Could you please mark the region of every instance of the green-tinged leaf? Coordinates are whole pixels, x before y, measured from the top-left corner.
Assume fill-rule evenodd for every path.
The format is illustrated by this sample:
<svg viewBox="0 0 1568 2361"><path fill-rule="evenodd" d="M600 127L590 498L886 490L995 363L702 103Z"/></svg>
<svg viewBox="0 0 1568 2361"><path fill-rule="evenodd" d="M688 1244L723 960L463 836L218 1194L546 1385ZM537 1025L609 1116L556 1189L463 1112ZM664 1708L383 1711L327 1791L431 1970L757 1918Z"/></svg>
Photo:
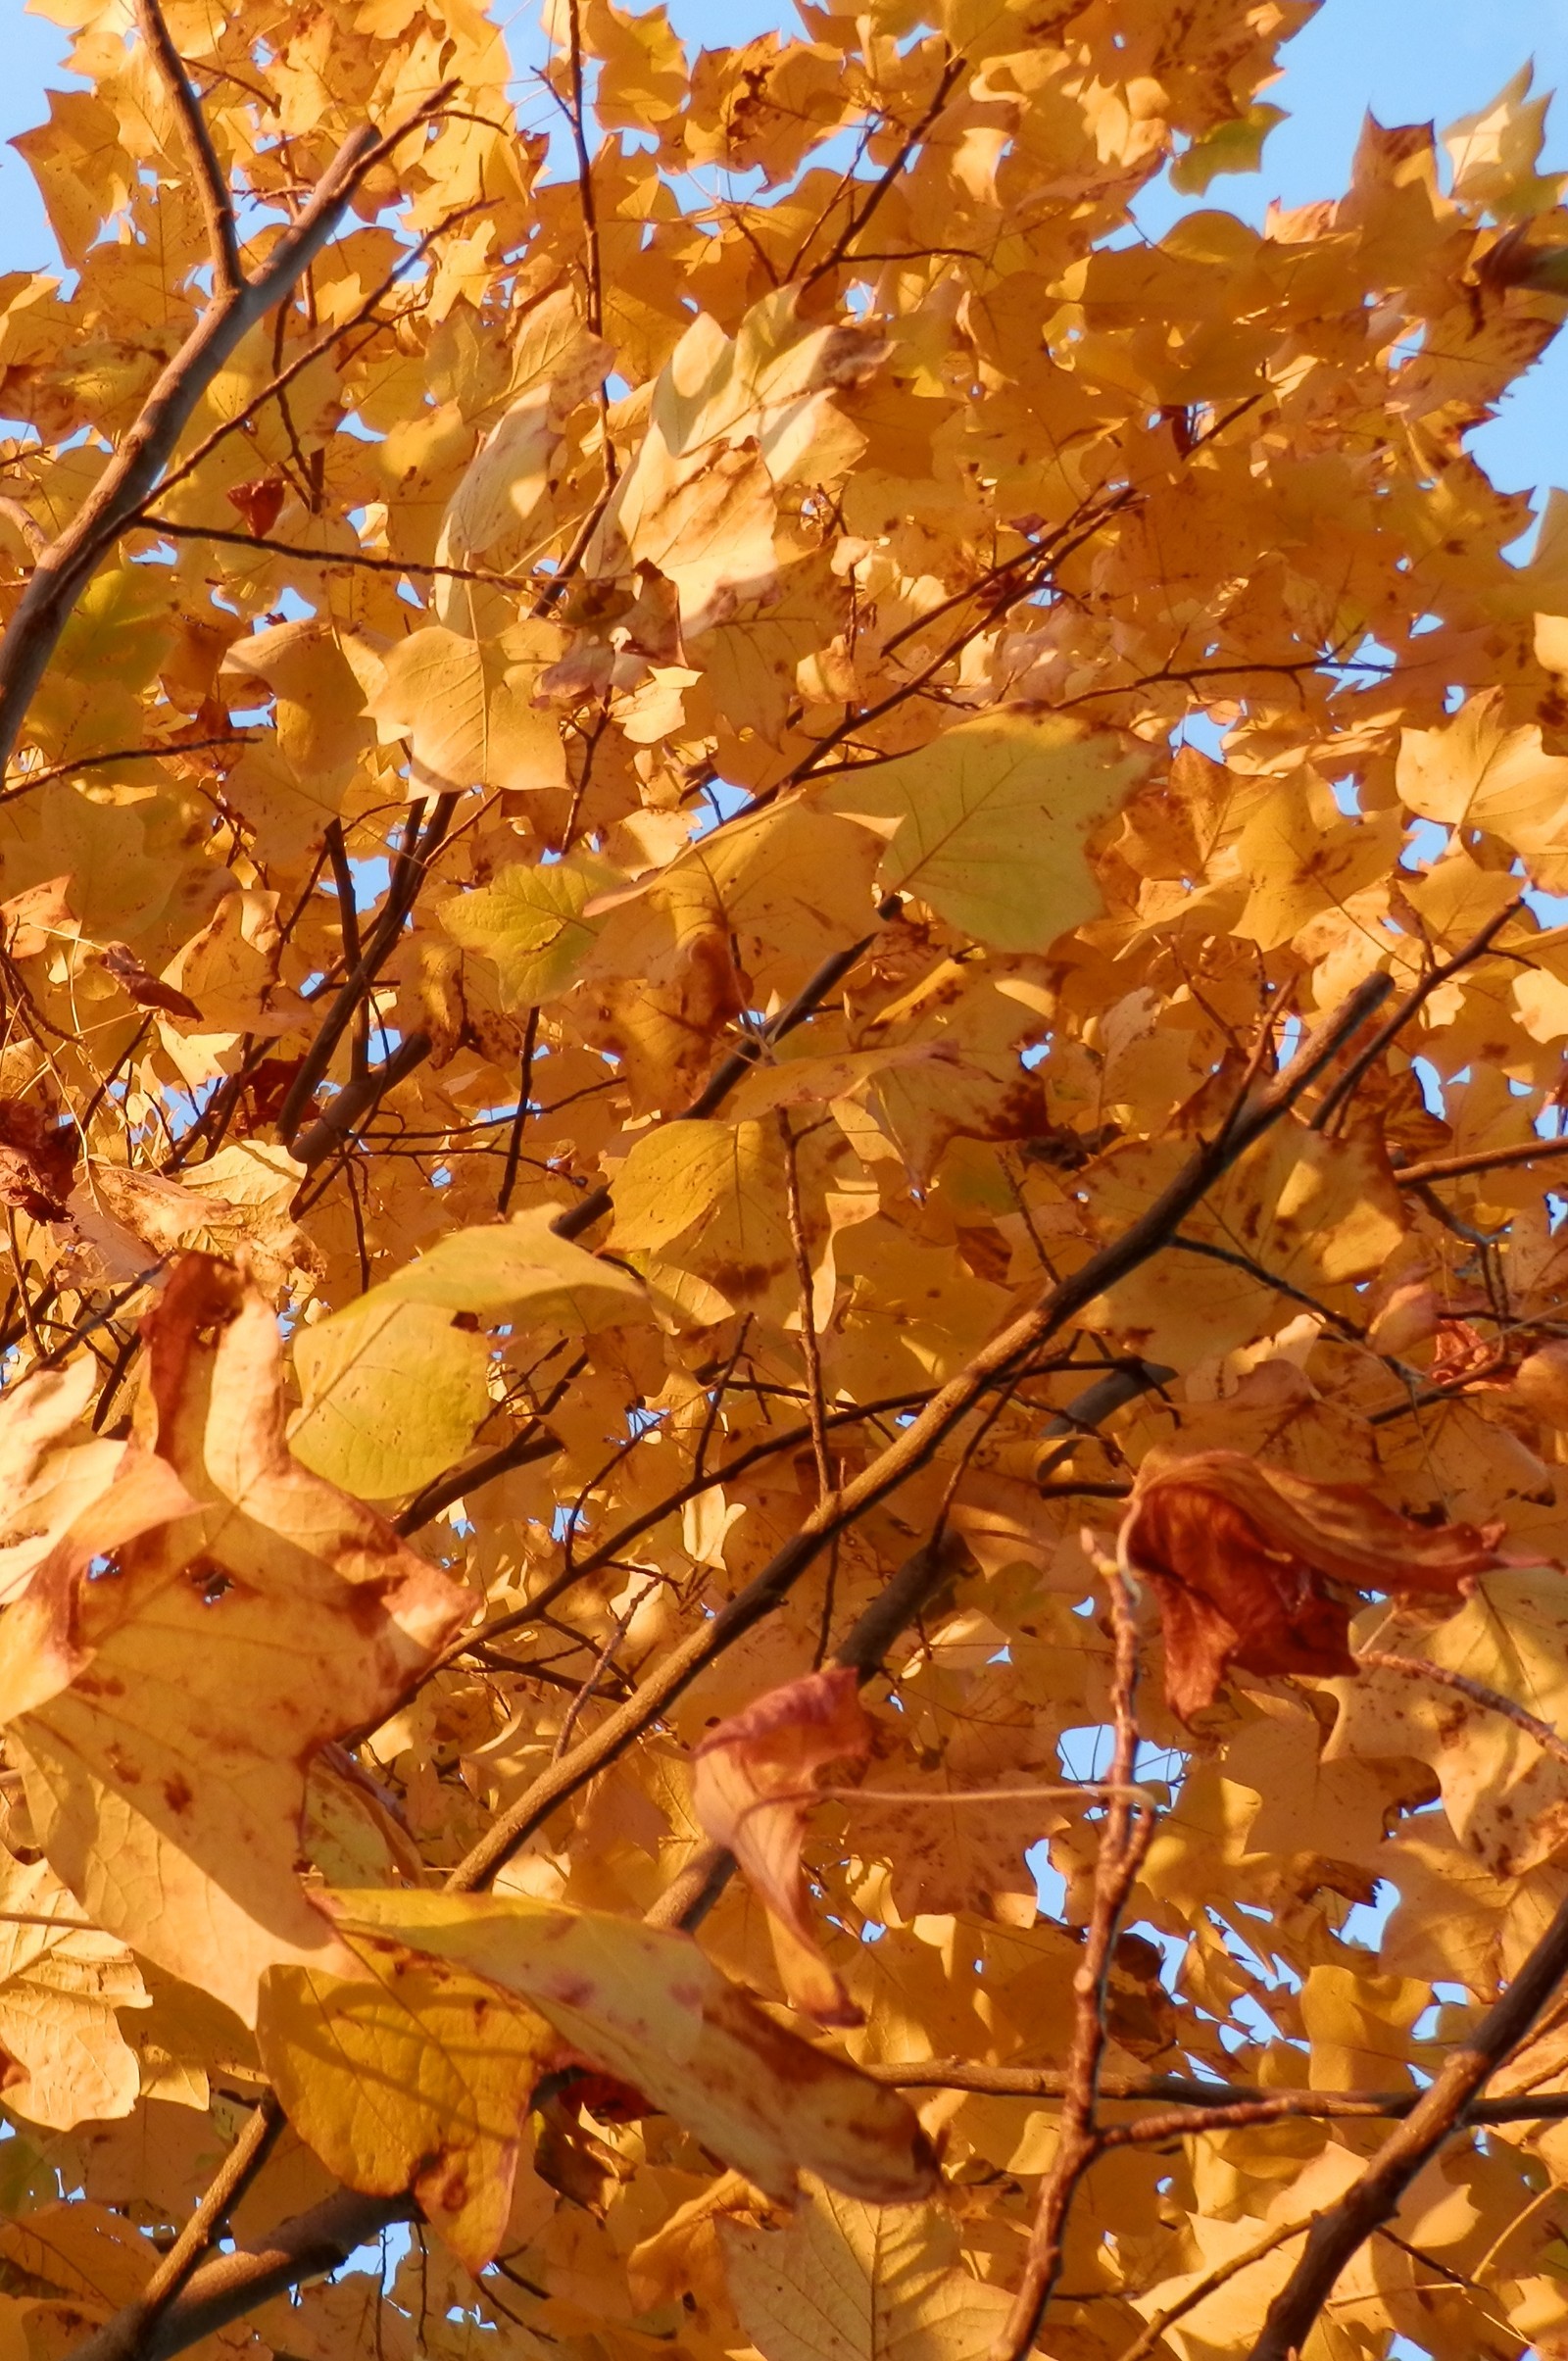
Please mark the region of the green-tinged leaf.
<svg viewBox="0 0 1568 2361"><path fill-rule="evenodd" d="M387 1500L420 1488L460 1458L489 1406L487 1343L481 1335L454 1328L450 1312L427 1303L408 1302L376 1290L330 1318L298 1331L294 1359L305 1402L290 1428L291 1451L314 1472L367 1500Z"/></svg>
<svg viewBox="0 0 1568 2361"><path fill-rule="evenodd" d="M615 873L602 862L574 858L552 863L506 865L486 885L442 905L439 913L445 932L464 949L489 957L499 971L503 1007L534 1006L568 991L595 941L600 922L584 916L585 905L614 882Z"/></svg>
<svg viewBox="0 0 1568 2361"><path fill-rule="evenodd" d="M579 1334L648 1316L645 1293L635 1276L553 1233L550 1225L558 1208L542 1205L525 1210L511 1221L454 1230L363 1300L433 1306L449 1312L467 1312L488 1320L561 1326Z"/></svg>
<svg viewBox="0 0 1568 2361"><path fill-rule="evenodd" d="M1272 129L1287 118L1286 111L1265 102L1256 102L1243 113L1206 131L1170 165L1171 185L1186 195L1204 194L1214 176L1226 173L1246 173L1260 170L1264 142Z"/></svg>

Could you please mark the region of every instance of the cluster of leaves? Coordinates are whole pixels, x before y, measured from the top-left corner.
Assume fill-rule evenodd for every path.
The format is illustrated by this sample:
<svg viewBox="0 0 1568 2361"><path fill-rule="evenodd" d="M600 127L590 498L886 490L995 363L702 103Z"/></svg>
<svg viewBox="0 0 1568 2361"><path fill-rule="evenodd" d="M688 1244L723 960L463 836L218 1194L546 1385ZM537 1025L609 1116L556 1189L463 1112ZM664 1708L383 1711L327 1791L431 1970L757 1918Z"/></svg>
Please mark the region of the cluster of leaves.
<svg viewBox="0 0 1568 2361"><path fill-rule="evenodd" d="M1568 2338L1568 2070L1556 1986L1568 1964L1568 1254L1550 1191L1568 1088L1568 505L1554 495L1528 566L1507 559L1530 512L1489 482L1464 441L1565 317L1568 226L1526 76L1447 135L1367 122L1347 196L1247 226L1207 192L1259 155L1280 50L1312 0L889 0L690 57L661 8L557 0L520 120L503 34L469 0L51 0L77 82L24 139L68 274L0 278L0 1185L8 1279L1 1320L0 2342L10 2356L268 2355L808 2361L1017 2359L1039 2332L1075 2361L1242 2353L1515 2355ZM1195 205L1157 244L1130 232L1129 205L1165 170Z"/></svg>

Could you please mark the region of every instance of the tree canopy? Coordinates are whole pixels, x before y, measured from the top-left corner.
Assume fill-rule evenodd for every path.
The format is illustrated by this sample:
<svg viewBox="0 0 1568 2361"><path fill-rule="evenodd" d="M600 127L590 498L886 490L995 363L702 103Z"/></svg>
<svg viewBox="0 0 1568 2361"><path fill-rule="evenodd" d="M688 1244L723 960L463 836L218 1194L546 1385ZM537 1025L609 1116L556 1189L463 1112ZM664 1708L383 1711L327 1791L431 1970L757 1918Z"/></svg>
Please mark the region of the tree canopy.
<svg viewBox="0 0 1568 2361"><path fill-rule="evenodd" d="M76 81L19 143L48 207L60 269L0 278L0 2361L1382 2361L1395 2337L1444 2361L1568 2343L1568 507L1498 491L1466 445L1568 312L1568 221L1528 73L1446 133L1367 120L1347 193L1248 225L1222 200L1280 117L1267 95L1309 0L884 0L692 54L659 7L549 0L546 66L519 89L501 23L468 0L48 0ZM1187 206L1156 241L1129 209L1164 173Z"/></svg>

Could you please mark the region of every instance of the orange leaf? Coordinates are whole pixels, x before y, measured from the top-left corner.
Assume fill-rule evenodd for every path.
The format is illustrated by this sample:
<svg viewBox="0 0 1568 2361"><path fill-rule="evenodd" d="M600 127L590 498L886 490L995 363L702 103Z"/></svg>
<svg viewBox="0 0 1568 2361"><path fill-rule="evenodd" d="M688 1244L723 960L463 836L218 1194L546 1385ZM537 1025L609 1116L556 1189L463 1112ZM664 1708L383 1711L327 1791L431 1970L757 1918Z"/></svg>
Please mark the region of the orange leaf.
<svg viewBox="0 0 1568 2361"><path fill-rule="evenodd" d="M263 476L229 486L226 496L230 504L239 512L252 534L258 537L268 535L276 520L283 504L286 488L282 477Z"/></svg>
<svg viewBox="0 0 1568 2361"><path fill-rule="evenodd" d="M864 1761L871 1749L872 1726L859 1702L858 1675L849 1667L831 1667L781 1685L715 1729L694 1749L692 1806L709 1837L727 1845L767 1910L775 1956L791 2002L826 2025L854 2026L862 2018L817 1946L799 1858L813 1773L831 1761Z"/></svg>
<svg viewBox="0 0 1568 2361"><path fill-rule="evenodd" d="M1212 1702L1232 1662L1257 1674L1344 1675L1357 1669L1347 1643L1351 1602L1326 1586L1403 1592L1416 1589L1461 1598L1474 1575L1506 1562L1496 1550L1501 1525L1420 1527L1376 1500L1364 1485L1316 1482L1260 1465L1240 1453L1215 1450L1142 1472L1121 1534L1122 1560L1157 1595L1165 1645L1167 1700L1183 1720Z"/></svg>

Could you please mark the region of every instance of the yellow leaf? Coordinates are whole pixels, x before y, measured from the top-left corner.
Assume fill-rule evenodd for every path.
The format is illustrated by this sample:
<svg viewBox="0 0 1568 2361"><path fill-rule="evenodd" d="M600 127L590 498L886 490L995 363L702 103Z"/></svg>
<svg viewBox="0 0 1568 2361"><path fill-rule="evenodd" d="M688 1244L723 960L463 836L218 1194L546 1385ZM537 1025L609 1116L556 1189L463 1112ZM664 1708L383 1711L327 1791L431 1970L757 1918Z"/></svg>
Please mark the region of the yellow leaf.
<svg viewBox="0 0 1568 2361"><path fill-rule="evenodd" d="M781 2232L720 2220L718 2234L727 2281L744 2332L766 2361L980 2361L1001 2331L1009 2300L1004 2287L979 2281L959 2266L957 2230L951 2216L932 2207L876 2207L811 2182Z"/></svg>
<svg viewBox="0 0 1568 2361"><path fill-rule="evenodd" d="M1524 853L1550 851L1560 844L1568 796L1568 758L1545 754L1538 725L1505 728L1501 715L1501 691L1490 690L1471 696L1451 721L1429 730L1403 730L1397 768L1397 793L1408 811L1451 826L1484 829Z"/></svg>
<svg viewBox="0 0 1568 2361"><path fill-rule="evenodd" d="M908 2203L931 2186L930 2157L915 2118L902 2099L844 2062L783 2031L717 1973L689 1936L524 1897L394 1893L338 1894L332 1907L350 1937L386 1936L484 1978L527 2001L598 2068L628 2083L696 2135L712 2152L771 2193L788 2194L802 2169L875 2203Z"/></svg>
<svg viewBox="0 0 1568 2361"><path fill-rule="evenodd" d="M471 2270L482 2270L500 2245L510 2212L521 2135L534 2088L562 2042L536 2012L500 1994L492 1984L375 1933L351 1938L367 1979L353 1982L305 1968L274 1968L264 1981L257 2029L263 2062L295 2130L341 2180L367 2193L391 2195L411 2187L426 2217Z"/></svg>
<svg viewBox="0 0 1568 2361"><path fill-rule="evenodd" d="M34 1574L24 1596L0 1622L0 1712L21 1754L37 1837L54 1867L104 1928L251 2020L260 1972L274 1961L313 1961L349 1973L342 1947L296 1879L307 1765L321 1743L381 1719L466 1614L466 1593L404 1547L381 1519L306 1470L285 1448L276 1319L264 1297L204 1256L178 1263L147 1327L152 1356L144 1406L149 1447L126 1454L127 1470ZM161 1481L122 1534L110 1520L122 1491L135 1503L150 1475Z"/></svg>
<svg viewBox="0 0 1568 2361"><path fill-rule="evenodd" d="M611 1242L617 1251L655 1255L707 1281L733 1304L758 1299L794 1266L777 1135L770 1123L699 1120L673 1123L637 1141L614 1183L614 1218Z"/></svg>
<svg viewBox="0 0 1568 2361"><path fill-rule="evenodd" d="M0 1862L0 1901L19 1921L60 1919L65 1925L0 1923L0 2044L10 2061L3 2084L6 2108L30 2122L66 2130L85 2121L124 2117L136 2103L141 2082L137 2058L121 2031L115 2010L147 2006L147 1994L133 1961L122 1945L96 1931L80 1931L80 1905L41 1860L26 1868L7 1855Z"/></svg>
<svg viewBox="0 0 1568 2361"><path fill-rule="evenodd" d="M333 1315L297 1332L294 1358L305 1400L288 1428L292 1453L317 1474L363 1499L384 1500L418 1490L461 1457L490 1406L487 1342L482 1335L454 1328L451 1313L429 1303L389 1300L379 1289Z"/></svg>
<svg viewBox="0 0 1568 2361"><path fill-rule="evenodd" d="M412 757L414 792L424 794L483 786L513 790L558 787L567 778L564 752L557 721L531 702L540 666L535 659L510 664L503 645L475 642L438 623L412 632L387 657L384 679L367 706L383 745L407 736Z"/></svg>
<svg viewBox="0 0 1568 2361"><path fill-rule="evenodd" d="M910 891L962 930L1004 951L1041 951L1099 908L1100 897L1085 849L1087 839L1152 766L1152 756L1108 732L1095 732L1063 716L1011 710L964 721L916 751L853 775L824 796L828 807L872 826L889 837L879 875L886 889Z"/></svg>
<svg viewBox="0 0 1568 2361"><path fill-rule="evenodd" d="M548 1205L529 1208L510 1221L449 1231L418 1258L385 1281L365 1300L437 1306L489 1319L557 1325L578 1334L647 1316L645 1293L633 1275L554 1233L550 1226L558 1208Z"/></svg>

